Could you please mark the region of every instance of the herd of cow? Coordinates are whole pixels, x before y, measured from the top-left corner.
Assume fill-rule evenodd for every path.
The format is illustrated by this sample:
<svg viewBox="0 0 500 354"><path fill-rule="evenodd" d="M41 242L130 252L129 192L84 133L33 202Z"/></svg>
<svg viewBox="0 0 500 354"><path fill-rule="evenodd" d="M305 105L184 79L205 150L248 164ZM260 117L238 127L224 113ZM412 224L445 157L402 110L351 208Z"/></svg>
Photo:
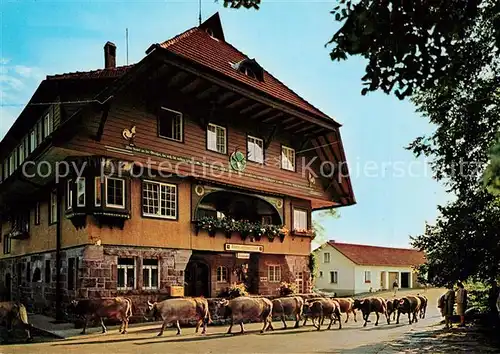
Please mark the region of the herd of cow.
<svg viewBox="0 0 500 354"><path fill-rule="evenodd" d="M338 328L342 329L342 314L346 314L346 323L352 313L354 322L357 322L356 311L361 311L365 327L369 321L369 316L373 311L376 315L376 327L379 322L380 315L384 315L389 325L392 316L398 325L401 314L407 314L409 325L421 318L425 318L428 300L425 296L419 295L387 300L380 297L371 297L363 299L341 298L333 298L312 294L291 295L271 300L265 297L239 297L232 299L211 299L212 311L230 319L230 326L227 333L231 333L233 324L240 324L242 334L244 331L244 321L260 321L264 323L261 333L273 329L272 318L280 318L286 330L286 317L293 317L295 321L295 328L299 328L302 318L304 326L310 318L314 327L319 331L326 318L330 320L327 329L338 322ZM175 324L177 328L177 335L181 334L180 322L191 320L197 320L195 334L203 326L202 334L206 333L207 324L212 323L208 299L201 297L192 298L174 298L154 303L148 302L145 317L163 321L158 337L162 335L166 326L170 324ZM84 319L83 335L86 331L88 321L94 318L100 319L102 333L107 332L103 320L107 318L117 319L121 322L120 333L127 333L128 325L134 307L131 299L126 297L109 298L75 300L68 306L68 311ZM9 330L16 322L21 324L26 331L29 339L31 338L26 309L22 304L14 302L0 302L0 323L5 322Z"/></svg>

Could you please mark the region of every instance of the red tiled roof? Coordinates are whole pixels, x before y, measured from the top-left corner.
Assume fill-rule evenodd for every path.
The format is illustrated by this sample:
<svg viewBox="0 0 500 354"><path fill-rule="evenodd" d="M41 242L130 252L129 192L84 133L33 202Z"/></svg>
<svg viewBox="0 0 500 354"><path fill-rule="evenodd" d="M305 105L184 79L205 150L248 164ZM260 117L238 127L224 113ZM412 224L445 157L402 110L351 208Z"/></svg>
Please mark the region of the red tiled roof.
<svg viewBox="0 0 500 354"><path fill-rule="evenodd" d="M235 64L248 57L230 44L222 40L215 39L203 30L197 27L188 30L175 37L160 44L161 47L195 62L217 71L274 97L310 112L325 118L332 119L310 104L269 73L264 70L264 79L262 82L252 78L233 68L231 64Z"/></svg>
<svg viewBox="0 0 500 354"><path fill-rule="evenodd" d="M131 65L121 66L114 68L101 69L84 72L77 72L67 73L52 75L47 75L47 80L72 79L91 79L112 78L116 78L120 77L126 73L129 69L133 67L133 64Z"/></svg>
<svg viewBox="0 0 500 354"><path fill-rule="evenodd" d="M374 246L354 244L340 243L330 241L328 244L333 247L356 264L360 265L381 266L416 266L425 263L425 258L424 253L414 249L410 249L394 248Z"/></svg>

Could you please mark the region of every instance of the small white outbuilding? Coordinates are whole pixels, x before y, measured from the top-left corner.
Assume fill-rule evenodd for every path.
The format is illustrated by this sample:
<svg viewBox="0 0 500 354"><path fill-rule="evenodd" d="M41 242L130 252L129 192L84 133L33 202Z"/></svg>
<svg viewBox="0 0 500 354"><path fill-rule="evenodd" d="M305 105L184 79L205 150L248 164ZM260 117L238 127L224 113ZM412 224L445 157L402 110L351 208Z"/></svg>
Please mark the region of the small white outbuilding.
<svg viewBox="0 0 500 354"><path fill-rule="evenodd" d="M336 292L339 296L393 289L393 282L397 282L399 288L415 288L420 286L417 281L417 273L415 268L425 262L424 253L414 249L394 248L344 243L330 241L325 243L313 252L316 256L318 267L318 274L316 275L314 287L318 290L328 292Z"/></svg>

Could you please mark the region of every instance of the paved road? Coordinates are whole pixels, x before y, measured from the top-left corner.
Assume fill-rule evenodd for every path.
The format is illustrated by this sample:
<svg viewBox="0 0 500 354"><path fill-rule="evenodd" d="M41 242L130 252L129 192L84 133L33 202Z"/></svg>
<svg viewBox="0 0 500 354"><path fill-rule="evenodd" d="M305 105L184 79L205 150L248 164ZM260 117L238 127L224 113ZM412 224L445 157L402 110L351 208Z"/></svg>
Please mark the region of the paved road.
<svg viewBox="0 0 500 354"><path fill-rule="evenodd" d="M387 325L384 318L377 328L373 325L375 321L373 314L369 324L364 329L358 314L358 323L349 322L340 330L335 326L330 330L317 331L310 325L296 329L282 330L279 322L274 323L276 331L259 334L262 324L251 324L245 326L248 333L243 335L225 335L226 327L209 327L209 333L205 336L193 334L194 328L184 328L182 336L176 336L174 329L167 330L163 337L156 337L159 328L150 326L131 328L128 334L122 335L112 331L105 335L98 334L98 328L93 328L91 334L67 340L19 345L10 345L0 348L0 353L48 353L53 354L66 353L139 353L143 354L164 353L364 353L376 353L393 352L389 345L411 333L423 332L428 326L440 321L440 316L435 306L437 297L443 292L437 289L429 289L425 294L429 299L428 316L416 324L408 325L407 317L401 320L399 325L393 324ZM237 331L239 326L232 328Z"/></svg>

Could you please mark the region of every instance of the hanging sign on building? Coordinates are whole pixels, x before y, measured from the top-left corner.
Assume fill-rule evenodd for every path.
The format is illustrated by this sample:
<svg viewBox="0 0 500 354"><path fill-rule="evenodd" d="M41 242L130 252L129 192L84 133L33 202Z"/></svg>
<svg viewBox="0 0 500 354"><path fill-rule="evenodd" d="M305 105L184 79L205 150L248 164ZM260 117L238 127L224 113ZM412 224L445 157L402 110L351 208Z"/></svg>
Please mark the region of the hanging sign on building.
<svg viewBox="0 0 500 354"><path fill-rule="evenodd" d="M259 253L263 252L263 246L259 245L254 245L234 244L225 244L225 249L226 251L245 252L259 252Z"/></svg>
<svg viewBox="0 0 500 354"><path fill-rule="evenodd" d="M241 253L236 253L236 258L239 259L250 259L250 253L243 253L239 252Z"/></svg>

